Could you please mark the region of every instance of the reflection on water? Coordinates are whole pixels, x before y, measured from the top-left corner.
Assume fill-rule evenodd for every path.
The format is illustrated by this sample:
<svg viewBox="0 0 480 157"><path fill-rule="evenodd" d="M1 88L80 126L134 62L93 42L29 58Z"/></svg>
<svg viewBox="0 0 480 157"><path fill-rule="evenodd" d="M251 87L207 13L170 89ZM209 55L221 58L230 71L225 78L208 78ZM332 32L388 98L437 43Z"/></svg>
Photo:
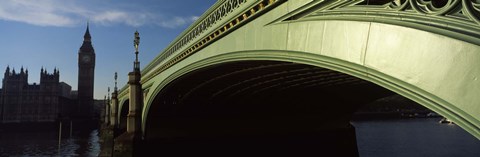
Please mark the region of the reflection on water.
<svg viewBox="0 0 480 157"><path fill-rule="evenodd" d="M477 157L480 153L480 141L456 125L452 124L438 124L439 118L429 118L427 119L411 119L354 121L352 122L356 129L357 141L360 157L424 157L428 156L437 157ZM31 131L13 132L4 132L0 133L0 156L20 156L24 157L57 156L82 156L80 157L98 156L100 149L98 130L91 130L84 134L76 133L71 138L66 135L62 138L60 151L58 151L58 131L45 131L35 132Z"/></svg>
<svg viewBox="0 0 480 157"><path fill-rule="evenodd" d="M85 134L79 133L75 133L71 138L69 135L63 136L61 142L60 151L58 145L58 131L42 131L36 132L30 131L8 132L2 132L0 135L0 156L26 156L30 157L57 156L81 156L83 157L98 156L100 149L99 139L98 134L98 130L90 130Z"/></svg>
<svg viewBox="0 0 480 157"><path fill-rule="evenodd" d="M480 151L480 141L458 126L453 124L442 124L438 123L440 118L422 118L418 119L408 119L384 120L356 121L352 122L356 129L357 141L359 152L361 157L429 157L479 157Z"/></svg>

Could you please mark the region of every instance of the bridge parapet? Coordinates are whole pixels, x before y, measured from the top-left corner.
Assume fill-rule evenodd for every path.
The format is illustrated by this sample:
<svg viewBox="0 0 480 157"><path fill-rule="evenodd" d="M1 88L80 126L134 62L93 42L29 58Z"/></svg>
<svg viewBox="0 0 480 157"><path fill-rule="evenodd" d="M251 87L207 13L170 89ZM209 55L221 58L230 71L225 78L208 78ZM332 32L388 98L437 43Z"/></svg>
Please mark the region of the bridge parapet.
<svg viewBox="0 0 480 157"><path fill-rule="evenodd" d="M142 76L144 76L141 82L144 83L151 79L154 76L161 72L195 52L205 47L219 38L227 34L233 30L263 13L275 5L285 2L285 0L257 0L253 1L241 0L223 0L218 2L208 10L194 23L180 35L158 56L142 70Z"/></svg>
<svg viewBox="0 0 480 157"><path fill-rule="evenodd" d="M178 51L185 50L184 45L191 45L191 41L207 34L212 26L223 19L231 13L241 6L243 6L246 0L221 0L216 3L201 16L188 28L181 34L168 46L164 50L156 59L144 69L142 74L148 73L148 69L149 70L169 57L173 54Z"/></svg>

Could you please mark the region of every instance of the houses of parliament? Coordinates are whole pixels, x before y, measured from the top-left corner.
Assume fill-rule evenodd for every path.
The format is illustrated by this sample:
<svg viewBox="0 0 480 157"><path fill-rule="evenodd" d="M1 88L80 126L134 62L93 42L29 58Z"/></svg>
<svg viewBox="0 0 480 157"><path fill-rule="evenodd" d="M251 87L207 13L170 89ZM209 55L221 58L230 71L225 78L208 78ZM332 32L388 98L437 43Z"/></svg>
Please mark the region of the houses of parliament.
<svg viewBox="0 0 480 157"><path fill-rule="evenodd" d="M60 71L56 68L50 73L42 67L40 73L40 80L39 84L34 83L29 85L28 80L28 69L21 68L18 72L8 66L5 71L0 92L0 124L15 123L42 122L53 122L65 117L72 119L91 119L95 117L94 110L94 102L93 98L94 88L95 53L92 44L88 24L84 37L83 43L78 52L78 91L72 91L71 86L64 82L60 82Z"/></svg>

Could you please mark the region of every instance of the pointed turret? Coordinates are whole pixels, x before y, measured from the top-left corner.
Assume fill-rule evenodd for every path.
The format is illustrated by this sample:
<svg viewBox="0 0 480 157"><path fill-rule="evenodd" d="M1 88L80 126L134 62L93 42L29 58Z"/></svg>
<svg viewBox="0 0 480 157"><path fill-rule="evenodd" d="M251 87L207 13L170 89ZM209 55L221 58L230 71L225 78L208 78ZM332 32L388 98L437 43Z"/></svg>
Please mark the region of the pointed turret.
<svg viewBox="0 0 480 157"><path fill-rule="evenodd" d="M4 74L4 79L8 79L8 76L10 76L10 68L8 65Z"/></svg>
<svg viewBox="0 0 480 157"><path fill-rule="evenodd" d="M87 22L87 26L86 31L84 35L84 41L91 41L91 36L89 32L89 22Z"/></svg>
<svg viewBox="0 0 480 157"><path fill-rule="evenodd" d="M59 79L59 70L60 69L56 68L55 67L54 72L53 74L56 79Z"/></svg>
<svg viewBox="0 0 480 157"><path fill-rule="evenodd" d="M93 53L94 51L91 41L91 36L89 30L89 23L87 23L87 27L84 35L84 40L82 45L80 49L80 52L88 52Z"/></svg>
<svg viewBox="0 0 480 157"><path fill-rule="evenodd" d="M10 67L8 65L5 72L5 74L9 74L10 72Z"/></svg>

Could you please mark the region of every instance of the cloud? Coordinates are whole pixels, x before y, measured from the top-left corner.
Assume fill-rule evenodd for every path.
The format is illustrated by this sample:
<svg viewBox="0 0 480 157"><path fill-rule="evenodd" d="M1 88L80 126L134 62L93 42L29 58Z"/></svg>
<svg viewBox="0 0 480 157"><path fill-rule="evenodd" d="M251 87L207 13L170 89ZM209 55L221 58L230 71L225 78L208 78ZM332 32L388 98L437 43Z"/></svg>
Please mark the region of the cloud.
<svg viewBox="0 0 480 157"><path fill-rule="evenodd" d="M158 20L154 15L155 14L147 13L136 13L117 10L107 10L109 11L104 11L97 14L92 15L91 21L104 25L111 25L120 23L123 24L136 27L148 24L153 21Z"/></svg>
<svg viewBox="0 0 480 157"><path fill-rule="evenodd" d="M114 6L98 5L92 5L88 6L77 4L78 1L70 0L2 0L0 3L0 20L14 21L26 23L39 26L50 26L65 27L74 26L86 21L88 19L95 23L96 23L106 26L121 24L136 27L147 25L152 25L167 28L176 28L176 27L188 24L199 18L197 16L183 17L173 16L173 17L164 15L160 13L154 13L146 11L142 12L133 12L129 10L142 10L133 8L127 9L114 8Z"/></svg>
<svg viewBox="0 0 480 157"><path fill-rule="evenodd" d="M118 11L107 11L100 14L94 16L91 20L96 22L104 24L115 23L121 22L128 18L129 19L131 18L127 13Z"/></svg>
<svg viewBox="0 0 480 157"><path fill-rule="evenodd" d="M194 22L199 16L184 17L174 16L171 17L163 15L158 15L146 12L141 13L133 12L129 12L117 10L111 10L109 11L105 11L95 15L93 15L92 20L95 22L105 25L109 25L121 23L131 26L136 27L146 25L154 25L166 28L174 28L188 24Z"/></svg>
<svg viewBox="0 0 480 157"><path fill-rule="evenodd" d="M193 16L189 17L174 17L171 19L162 20L158 20L158 21L157 25L168 28L174 28L179 26L186 25L186 24L194 22L194 21L199 18L196 16Z"/></svg>
<svg viewBox="0 0 480 157"><path fill-rule="evenodd" d="M3 0L0 5L0 19L12 21L22 22L35 25L44 26L70 26L74 24L75 20L67 16L70 13L58 9L53 2L54 1L48 0L41 1L37 0L23 0L19 1L15 0Z"/></svg>

